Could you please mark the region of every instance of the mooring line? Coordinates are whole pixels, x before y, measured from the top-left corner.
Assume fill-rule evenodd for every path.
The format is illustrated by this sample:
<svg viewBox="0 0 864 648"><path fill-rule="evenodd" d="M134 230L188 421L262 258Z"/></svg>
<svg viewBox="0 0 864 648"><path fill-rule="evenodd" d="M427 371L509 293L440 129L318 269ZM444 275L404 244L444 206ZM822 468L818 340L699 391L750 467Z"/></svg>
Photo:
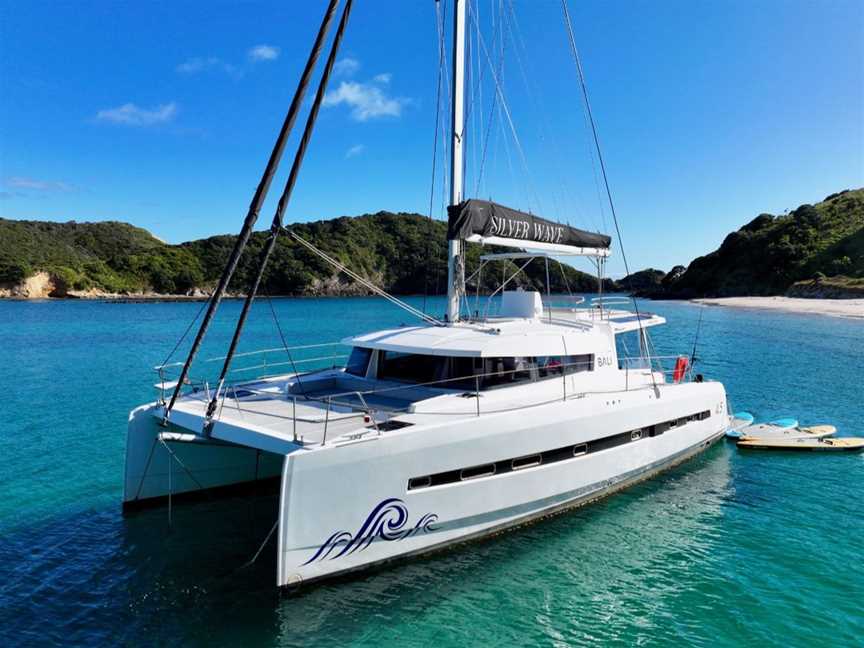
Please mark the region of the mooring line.
<svg viewBox="0 0 864 648"><path fill-rule="evenodd" d="M145 478L149 469L150 462L152 458L156 443L158 439L154 436L153 443L151 446L145 466L144 471L142 474L135 496L132 501L138 500L143 484Z"/></svg>
<svg viewBox="0 0 864 648"><path fill-rule="evenodd" d="M248 562L241 566L241 569L244 569L252 565L257 559L269 541L278 526L279 521L278 516L273 526L256 552L252 558Z"/></svg>

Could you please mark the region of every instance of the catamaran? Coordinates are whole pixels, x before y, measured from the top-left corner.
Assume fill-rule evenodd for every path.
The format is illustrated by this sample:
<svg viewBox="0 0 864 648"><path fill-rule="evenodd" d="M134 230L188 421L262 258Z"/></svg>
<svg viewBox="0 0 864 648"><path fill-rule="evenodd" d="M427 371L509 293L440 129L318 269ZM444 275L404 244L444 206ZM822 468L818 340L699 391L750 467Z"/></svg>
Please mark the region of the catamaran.
<svg viewBox="0 0 864 648"><path fill-rule="evenodd" d="M586 302L528 290L510 290L506 275L483 309L466 307L465 245L496 246L481 258L480 268L502 261L590 257L600 273L610 253L611 238L565 225L489 201L465 198L462 187L466 0L454 0L450 145L450 206L448 210L448 272L446 316L437 318L385 292L281 224L351 8L351 0L345 5L295 160L227 355L217 381L192 380L189 369L251 231L297 113L339 2L331 0L280 135L244 224L185 362L159 365L159 399L130 412L127 437L124 508L270 479L279 481L278 517L272 529L277 545L277 586L292 586L360 570L486 536L596 500L685 461L721 439L730 422L724 385L695 376L686 356L677 356L673 371L662 370L663 359L652 354L647 329L666 323L664 318L602 297ZM349 349L343 366L270 375L248 380L229 380L238 339L274 241L281 232L420 319L418 325L358 334L339 342ZM249 359L276 353L292 366L305 348L321 355L324 344L241 354ZM619 351L621 337L635 337L640 352L633 358Z"/></svg>

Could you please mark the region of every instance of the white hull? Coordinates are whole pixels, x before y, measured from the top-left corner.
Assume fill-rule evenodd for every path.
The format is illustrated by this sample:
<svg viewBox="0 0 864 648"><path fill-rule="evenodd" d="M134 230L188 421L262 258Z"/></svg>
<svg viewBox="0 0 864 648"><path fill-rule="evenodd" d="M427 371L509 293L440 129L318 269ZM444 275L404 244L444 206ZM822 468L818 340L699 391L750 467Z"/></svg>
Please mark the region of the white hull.
<svg viewBox="0 0 864 648"><path fill-rule="evenodd" d="M353 440L344 439L279 455L241 446L194 443L167 443L186 467L169 468L169 454L155 436L161 431L153 406L136 410L130 420L126 500L150 498L245 482L282 474L278 534L278 586L294 585L363 569L399 558L424 553L483 536L596 499L651 476L690 457L721 437L728 423L725 392L719 382L660 386L659 400L652 389L582 396L534 407L437 422ZM461 480L458 470L495 462L497 474ZM708 418L685 421L653 437L649 435L650 426L689 417L710 411ZM512 470L510 459L545 453L542 465ZM434 475L447 483L409 489L409 480ZM598 441L626 433L625 440L605 449ZM561 450L587 444L586 453L576 457ZM641 438L631 440L631 430L645 430ZM153 447L146 476L141 478Z"/></svg>
<svg viewBox="0 0 864 648"><path fill-rule="evenodd" d="M723 436L727 422L724 390L718 383L664 386L661 400L649 399L645 391L596 396L510 413L482 416L428 430L361 441L334 451L289 455L283 474L279 536L278 585L294 584L351 571L405 555L421 553L494 532L595 498L650 476L695 454ZM579 444L707 410L713 416L672 429L665 433L540 466L408 491L408 479L520 457ZM607 411L597 415L597 406Z"/></svg>
<svg viewBox="0 0 864 648"><path fill-rule="evenodd" d="M162 428L153 413L157 408L153 405L144 405L130 412L127 436L123 507L127 509L158 503L170 494L180 497L214 489L242 485L280 476L284 457L249 447L208 442L159 442L158 435L166 430ZM168 431L184 432L170 426ZM168 449L175 454L176 459L172 460Z"/></svg>
<svg viewBox="0 0 864 648"><path fill-rule="evenodd" d="M281 564L279 568L280 586L295 587L303 584L346 575L398 561L433 553L454 546L485 538L589 504L651 478L692 458L707 449L721 439L722 435L718 434L662 461L652 464L626 475L617 475L598 484L587 486L568 493L562 493L545 501L526 506L518 515L503 515L506 519L500 523L488 525L478 525L477 529L466 533L454 534L451 538L432 543L425 543L419 548L395 553L373 561L365 561L353 567L332 571L305 579L297 571L284 577Z"/></svg>

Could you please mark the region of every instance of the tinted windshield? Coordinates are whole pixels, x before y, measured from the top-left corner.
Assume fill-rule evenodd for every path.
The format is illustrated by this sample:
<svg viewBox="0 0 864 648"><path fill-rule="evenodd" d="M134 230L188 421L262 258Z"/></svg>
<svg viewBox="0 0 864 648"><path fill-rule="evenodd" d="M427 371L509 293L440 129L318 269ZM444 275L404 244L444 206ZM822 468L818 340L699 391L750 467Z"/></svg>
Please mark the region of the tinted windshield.
<svg viewBox="0 0 864 648"><path fill-rule="evenodd" d="M372 352L370 348L354 347L346 364L345 372L356 376L365 377Z"/></svg>
<svg viewBox="0 0 864 648"><path fill-rule="evenodd" d="M436 356L387 351L380 352L378 367L378 378L383 379L389 379L417 383L425 383L438 381L445 378L445 367L447 363L447 358L443 356Z"/></svg>
<svg viewBox="0 0 864 648"><path fill-rule="evenodd" d="M422 384L434 383L438 387L450 389L489 389L556 377L561 375L594 370L594 354L563 356L531 357L502 357L482 358L437 356L387 351L382 351L379 356L377 377L381 379Z"/></svg>

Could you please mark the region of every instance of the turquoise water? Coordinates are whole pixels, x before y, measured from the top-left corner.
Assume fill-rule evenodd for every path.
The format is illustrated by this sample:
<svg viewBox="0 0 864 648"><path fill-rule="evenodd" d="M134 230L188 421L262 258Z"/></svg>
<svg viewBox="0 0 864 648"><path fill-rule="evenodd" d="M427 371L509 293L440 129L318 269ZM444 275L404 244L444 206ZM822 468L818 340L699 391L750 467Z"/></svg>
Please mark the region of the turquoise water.
<svg viewBox="0 0 864 648"><path fill-rule="evenodd" d="M725 442L676 470L590 507L471 546L345 582L323 585L291 598L274 590L275 550L271 544L252 567L243 568L273 523L276 501L272 494L178 506L170 529L164 508L123 517L120 511L126 417L131 407L153 398L151 367L161 362L201 305L58 302L0 302L0 547L0 645L388 645L402 646L639 644L740 645L861 645L864 634L864 505L864 455L810 456L739 452ZM751 410L759 420L789 414L806 423L833 422L842 435L864 435L864 321L707 307L698 351L700 372L724 382L735 408ZM273 300L278 319L290 344L312 343L406 321L401 312L373 299ZM659 302L642 305L670 319L652 336L660 353L690 352L700 310L695 305ZM265 301L254 310L246 347L279 346L279 336ZM239 303L224 306L203 356L217 355L225 348Z"/></svg>

